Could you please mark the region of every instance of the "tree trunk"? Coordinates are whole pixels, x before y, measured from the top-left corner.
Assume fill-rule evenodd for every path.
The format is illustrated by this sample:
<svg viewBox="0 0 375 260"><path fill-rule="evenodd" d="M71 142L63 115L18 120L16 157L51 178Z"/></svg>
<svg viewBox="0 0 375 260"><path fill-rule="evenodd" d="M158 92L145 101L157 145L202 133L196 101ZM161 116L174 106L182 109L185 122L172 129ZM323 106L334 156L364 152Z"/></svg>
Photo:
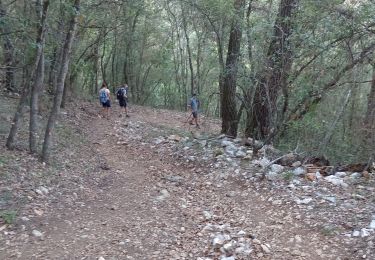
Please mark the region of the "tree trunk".
<svg viewBox="0 0 375 260"><path fill-rule="evenodd" d="M190 73L190 86L191 90L190 91L192 96L195 91L194 88L194 71L193 67L192 54L190 46L190 39L187 30L187 23L185 15L185 12L184 7L183 9L181 5L182 17L182 21L185 39L186 39L186 46L187 50L188 58Z"/></svg>
<svg viewBox="0 0 375 260"><path fill-rule="evenodd" d="M4 58L4 67L6 68L5 77L5 86L8 90L13 92L15 91L14 76L14 55L15 51L14 50L14 46L10 38L10 28L8 25L8 23L3 21L0 25L0 31L4 40L3 48ZM5 8L2 1L0 0L0 20L4 20L7 15Z"/></svg>
<svg viewBox="0 0 375 260"><path fill-rule="evenodd" d="M50 114L45 133L44 144L43 142L42 158L41 158L43 162L48 162L50 154L51 137L60 108L64 89L64 84L67 72L68 72L71 51L77 25L77 18L80 8L80 0L75 0L74 5L75 13L74 11L72 19L70 22L69 28L64 45L62 59L62 65L59 72L58 81L53 107Z"/></svg>
<svg viewBox="0 0 375 260"><path fill-rule="evenodd" d="M281 0L274 28L274 35L268 50L266 63L265 67L259 76L254 96L253 107L253 115L249 118L253 122L248 122L247 126L254 129L247 129L246 132L255 134L255 130L261 139L265 139L270 136L276 133L278 125L282 120L283 115L286 111L288 106L288 93L287 89L289 73L291 68L292 62L291 44L289 39L292 31L292 18L294 9L297 7L298 0ZM277 106L276 108L277 98L281 89L284 95L284 106L281 113L281 119L277 117Z"/></svg>
<svg viewBox="0 0 375 260"><path fill-rule="evenodd" d="M373 64L373 71L372 76L371 89L368 98L367 106L367 110L364 122L365 122L366 128L371 129L375 129L375 64Z"/></svg>
<svg viewBox="0 0 375 260"><path fill-rule="evenodd" d="M59 69L60 64L61 66L62 47L64 47L59 43L63 41L64 35L64 24L63 17L59 18L61 19L58 23L58 30L56 38L57 38L57 42L58 42L54 49L53 54L53 55L50 67L48 83L48 88L49 86L48 93L52 95L53 95L55 91L57 83L57 76Z"/></svg>
<svg viewBox="0 0 375 260"><path fill-rule="evenodd" d="M26 74L23 79L22 90L21 97L15 114L13 118L10 131L7 139L6 146L9 150L14 148L14 143L19 126L21 121L25 106L26 105L30 90L29 85L30 78L31 78L27 69L25 74Z"/></svg>
<svg viewBox="0 0 375 260"><path fill-rule="evenodd" d="M40 92L42 88L44 79L44 50L45 36L46 18L49 4L49 0L45 0L42 8L42 1L38 0L36 3L36 7L37 13L40 18L40 25L38 35L36 41L36 46L38 46L37 55L40 55L39 61L38 63L34 81L32 85L31 93L30 106L30 113L29 136L29 148L31 153L37 153L37 142L38 122L37 122L39 99Z"/></svg>
<svg viewBox="0 0 375 260"><path fill-rule="evenodd" d="M226 64L224 74L223 84L222 103L222 132L230 136L235 137L237 136L238 125L238 121L236 103L236 87L238 64L239 61L242 33L241 23L244 16L244 12L245 0L235 0L234 3L235 8L235 12L232 23L229 42Z"/></svg>
<svg viewBox="0 0 375 260"><path fill-rule="evenodd" d="M64 108L66 107L66 103L68 98L68 92L72 90L72 86L75 78L75 73L68 70L67 75L65 79L64 88L61 104L60 108Z"/></svg>

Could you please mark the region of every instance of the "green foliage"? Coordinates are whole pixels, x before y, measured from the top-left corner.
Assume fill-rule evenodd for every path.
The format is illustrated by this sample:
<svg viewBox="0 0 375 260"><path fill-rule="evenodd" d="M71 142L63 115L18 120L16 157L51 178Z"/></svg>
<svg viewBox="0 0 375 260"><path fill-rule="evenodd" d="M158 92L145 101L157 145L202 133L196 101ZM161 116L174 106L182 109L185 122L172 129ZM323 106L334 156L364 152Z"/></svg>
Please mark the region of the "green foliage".
<svg viewBox="0 0 375 260"><path fill-rule="evenodd" d="M289 171L288 171L284 173L283 174L283 178L285 181L289 181L293 179L294 175L293 172Z"/></svg>
<svg viewBox="0 0 375 260"><path fill-rule="evenodd" d="M17 214L17 212L15 211L2 211L0 214L0 216L6 224L13 224L16 218Z"/></svg>
<svg viewBox="0 0 375 260"><path fill-rule="evenodd" d="M194 87L198 90L203 112L217 117L220 113L220 103L219 76L223 68L219 61L221 55L225 65L231 24L234 13L234 1L220 0L150 0L107 1L91 0L82 2L79 24L72 55L70 73L75 76L71 89L72 95L97 100L98 85L105 80L112 89L125 82L130 85L130 102L164 108L184 110L191 91L191 77ZM372 147L364 141L361 125L366 108L369 84L351 84L357 91L357 100L352 99L327 147L323 152L320 145L341 105L342 89L346 89L352 81L365 81L371 78L367 59L350 70L340 73L353 59L358 58L361 51L374 41L372 21L375 7L371 0L358 1L354 4L341 0L300 0L292 21L293 25L289 49L293 62L288 81L289 102L286 117L307 97L313 93L321 94L321 101L310 107L308 113L300 120L287 122L287 132L278 141L278 146L286 150L294 149L297 145L310 154L324 153L335 161L347 161L364 160ZM241 46L241 57L237 80L238 108L244 91L249 90L251 97L259 81L257 77L268 70L267 57L274 34L274 26L280 1L254 1L248 24L244 19ZM5 1L8 15L0 20L0 27L9 26L12 32L9 37L15 47L15 59L17 63L16 84L20 90L25 67L30 69L34 61L37 23L33 1ZM56 76L59 66L53 66L58 60L61 47L67 29L69 17L73 11L71 1L51 1L48 17L48 28L45 48L46 62L45 82L50 83L50 77ZM189 40L193 72L191 76L187 44ZM278 111L282 111L283 99L279 92ZM327 89L326 85L337 77L338 81ZM0 133L6 133L8 128L0 125ZM53 89L52 85L44 89ZM69 135L60 129L63 135Z"/></svg>

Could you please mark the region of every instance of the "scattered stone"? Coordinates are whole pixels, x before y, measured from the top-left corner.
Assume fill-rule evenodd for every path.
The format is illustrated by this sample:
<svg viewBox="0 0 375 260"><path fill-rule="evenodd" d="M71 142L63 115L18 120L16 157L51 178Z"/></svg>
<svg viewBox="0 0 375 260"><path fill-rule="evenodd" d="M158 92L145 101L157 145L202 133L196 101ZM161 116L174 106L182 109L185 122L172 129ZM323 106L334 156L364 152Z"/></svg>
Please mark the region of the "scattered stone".
<svg viewBox="0 0 375 260"><path fill-rule="evenodd" d="M184 179L183 177L179 176L167 176L163 178L167 180L167 181L179 183L183 181Z"/></svg>
<svg viewBox="0 0 375 260"><path fill-rule="evenodd" d="M290 153L285 155L284 154L283 158L280 159L279 163L284 166L291 166L294 162L298 161L298 156L292 153Z"/></svg>
<svg viewBox="0 0 375 260"><path fill-rule="evenodd" d="M157 145L158 145L164 142L164 139L160 138L155 138L157 139L154 139L153 143Z"/></svg>
<svg viewBox="0 0 375 260"><path fill-rule="evenodd" d="M235 257L234 256L226 257L228 256L223 256L219 259L222 260L235 260Z"/></svg>
<svg viewBox="0 0 375 260"><path fill-rule="evenodd" d="M42 186L38 189L45 195L47 195L49 192L50 191L46 188Z"/></svg>
<svg viewBox="0 0 375 260"><path fill-rule="evenodd" d="M338 176L330 175L332 176L328 176L324 178L327 182L334 184L332 185L340 186L344 188L347 188L348 186L348 184L344 182L341 178L337 177Z"/></svg>
<svg viewBox="0 0 375 260"><path fill-rule="evenodd" d="M233 146L234 146L234 143L230 141L226 140L222 140L221 145L222 147Z"/></svg>
<svg viewBox="0 0 375 260"><path fill-rule="evenodd" d="M373 219L370 224L369 227L371 229L375 229L375 219Z"/></svg>
<svg viewBox="0 0 375 260"><path fill-rule="evenodd" d="M164 189L165 190L162 190L160 191L161 195L160 195L156 198L158 201L162 201L169 197L170 195L168 191Z"/></svg>
<svg viewBox="0 0 375 260"><path fill-rule="evenodd" d="M233 244L230 242L223 245L224 252L225 251L227 253L232 253L233 251Z"/></svg>
<svg viewBox="0 0 375 260"><path fill-rule="evenodd" d="M293 170L293 174L296 176L302 176L306 174L306 169L303 167L299 167Z"/></svg>
<svg viewBox="0 0 375 260"><path fill-rule="evenodd" d="M39 238L44 236L43 235L40 231L36 230L33 230L32 233L33 237L34 236Z"/></svg>
<svg viewBox="0 0 375 260"><path fill-rule="evenodd" d="M347 173L346 175L346 172L336 172L335 175L337 177L342 178L346 177Z"/></svg>
<svg viewBox="0 0 375 260"><path fill-rule="evenodd" d="M226 239L226 237L224 235L220 234L218 235L213 239L212 244L215 248L221 247L228 239Z"/></svg>
<svg viewBox="0 0 375 260"><path fill-rule="evenodd" d="M35 193L37 193L37 194L42 196L45 194L39 189L35 189Z"/></svg>
<svg viewBox="0 0 375 260"><path fill-rule="evenodd" d="M240 246L235 249L235 253L238 255L249 256L252 252L253 251L249 245L242 245L244 246Z"/></svg>
<svg viewBox="0 0 375 260"><path fill-rule="evenodd" d="M362 177L362 174L357 172L355 172L351 174L350 177L354 179L356 179Z"/></svg>
<svg viewBox="0 0 375 260"><path fill-rule="evenodd" d="M177 135L170 135L168 138L168 140L178 142L182 141L180 140L183 138Z"/></svg>
<svg viewBox="0 0 375 260"><path fill-rule="evenodd" d="M241 230L236 234L239 236L245 236L246 234L246 232L242 230Z"/></svg>
<svg viewBox="0 0 375 260"><path fill-rule="evenodd" d="M362 238L370 236L369 230L368 230L364 228L362 228L361 231L361 236Z"/></svg>
<svg viewBox="0 0 375 260"><path fill-rule="evenodd" d="M306 174L306 179L310 181L316 181L317 180L317 176L316 173L310 172Z"/></svg>
<svg viewBox="0 0 375 260"><path fill-rule="evenodd" d="M291 166L294 168L297 168L301 166L303 164L299 161L294 162Z"/></svg>
<svg viewBox="0 0 375 260"><path fill-rule="evenodd" d="M336 197L332 196L323 196L323 199L335 204L336 202Z"/></svg>
<svg viewBox="0 0 375 260"><path fill-rule="evenodd" d="M39 216L41 216L45 213L43 211L38 209L35 209L33 210L36 215Z"/></svg>
<svg viewBox="0 0 375 260"><path fill-rule="evenodd" d="M235 157L238 150L238 149L235 145L231 144L233 145L229 145L225 147L225 153L232 157Z"/></svg>
<svg viewBox="0 0 375 260"><path fill-rule="evenodd" d="M284 167L280 165L276 164L272 164L270 168L271 168L271 171L277 173L281 173L284 169Z"/></svg>
<svg viewBox="0 0 375 260"><path fill-rule="evenodd" d="M23 216L22 218L21 216L21 220L25 222L27 222L31 220L27 217Z"/></svg>
<svg viewBox="0 0 375 260"><path fill-rule="evenodd" d="M263 168L267 167L270 163L270 162L267 158L263 158L260 160L254 161L254 164L258 164L259 165Z"/></svg>
<svg viewBox="0 0 375 260"><path fill-rule="evenodd" d="M273 181L271 180L275 180L279 178L279 175L277 173L270 171L271 172L267 172L265 175L265 176L267 179L268 180Z"/></svg>
<svg viewBox="0 0 375 260"><path fill-rule="evenodd" d="M309 197L310 198L305 198L301 200L302 199L296 199L295 201L298 205L302 204L306 205L310 203L313 199Z"/></svg>
<svg viewBox="0 0 375 260"><path fill-rule="evenodd" d="M359 237L360 236L360 232L356 230L354 232L353 230L352 236L355 237Z"/></svg>
<svg viewBox="0 0 375 260"><path fill-rule="evenodd" d="M212 219L213 216L212 213L211 213L207 211L203 211L203 214L206 220L208 220Z"/></svg>
<svg viewBox="0 0 375 260"><path fill-rule="evenodd" d="M245 158L247 155L247 153L243 151L239 150L241 151L237 151L236 153L236 157L239 158Z"/></svg>
<svg viewBox="0 0 375 260"><path fill-rule="evenodd" d="M261 244L261 247L264 253L268 254L272 253L271 252L269 245L263 244Z"/></svg>

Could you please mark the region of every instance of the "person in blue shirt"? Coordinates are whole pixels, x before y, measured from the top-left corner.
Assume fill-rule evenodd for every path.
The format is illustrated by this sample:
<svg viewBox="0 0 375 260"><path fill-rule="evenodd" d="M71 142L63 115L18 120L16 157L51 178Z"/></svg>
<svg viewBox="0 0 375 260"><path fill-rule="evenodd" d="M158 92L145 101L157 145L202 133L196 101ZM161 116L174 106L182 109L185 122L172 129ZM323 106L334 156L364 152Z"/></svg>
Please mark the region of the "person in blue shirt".
<svg viewBox="0 0 375 260"><path fill-rule="evenodd" d="M192 116L192 117L189 123L192 125L194 125L194 122L192 121L195 121L195 124L197 128L200 128L198 121L198 117L199 101L197 97L196 93L193 93L193 95L191 99L190 98L190 102L189 106L191 110Z"/></svg>

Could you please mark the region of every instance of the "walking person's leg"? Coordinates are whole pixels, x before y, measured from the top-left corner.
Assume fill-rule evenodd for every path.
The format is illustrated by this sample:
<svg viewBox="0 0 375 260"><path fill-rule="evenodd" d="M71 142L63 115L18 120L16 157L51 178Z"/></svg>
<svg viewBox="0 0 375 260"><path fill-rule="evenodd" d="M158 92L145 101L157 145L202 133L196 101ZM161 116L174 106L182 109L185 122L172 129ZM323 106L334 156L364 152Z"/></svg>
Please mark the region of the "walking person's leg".
<svg viewBox="0 0 375 260"><path fill-rule="evenodd" d="M194 117L195 123L197 128L200 128L198 121L198 112L196 112L194 113Z"/></svg>
<svg viewBox="0 0 375 260"><path fill-rule="evenodd" d="M111 105L110 101L109 99L106 103L106 116L108 120L109 118L110 114L110 110L109 112Z"/></svg>
<svg viewBox="0 0 375 260"><path fill-rule="evenodd" d="M126 100L124 100L124 109L126 117L129 117L128 112L128 105Z"/></svg>

